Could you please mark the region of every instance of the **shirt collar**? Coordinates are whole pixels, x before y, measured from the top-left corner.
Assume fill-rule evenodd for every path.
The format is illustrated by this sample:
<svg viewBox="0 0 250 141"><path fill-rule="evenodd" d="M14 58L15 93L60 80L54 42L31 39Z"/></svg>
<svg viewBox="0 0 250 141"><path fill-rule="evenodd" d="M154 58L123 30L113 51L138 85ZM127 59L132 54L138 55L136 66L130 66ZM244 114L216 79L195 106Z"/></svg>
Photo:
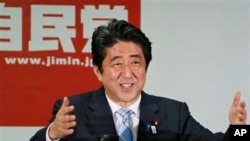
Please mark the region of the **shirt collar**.
<svg viewBox="0 0 250 141"><path fill-rule="evenodd" d="M141 95L140 93L139 98L134 102L136 103L134 103L128 107L129 109L133 111L137 116L139 112L139 106L141 99ZM113 114L118 110L121 108L123 107L121 107L115 103L110 99L106 93L105 94L105 95L107 99L108 102Z"/></svg>

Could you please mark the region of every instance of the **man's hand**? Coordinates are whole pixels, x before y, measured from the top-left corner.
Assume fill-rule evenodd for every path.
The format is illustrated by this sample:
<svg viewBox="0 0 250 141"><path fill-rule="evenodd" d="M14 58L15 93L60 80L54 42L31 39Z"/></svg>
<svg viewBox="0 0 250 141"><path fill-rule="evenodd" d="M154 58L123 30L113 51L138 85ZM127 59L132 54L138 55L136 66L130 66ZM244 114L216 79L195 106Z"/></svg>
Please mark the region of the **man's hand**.
<svg viewBox="0 0 250 141"><path fill-rule="evenodd" d="M246 124L247 114L246 110L246 106L245 101L241 101L240 99L241 95L241 92L239 91L237 92L236 93L234 97L233 102L230 109L229 114L229 118L230 124L235 125L239 125Z"/></svg>
<svg viewBox="0 0 250 141"><path fill-rule="evenodd" d="M73 127L76 126L76 119L75 115L70 115L70 113L74 110L74 106L70 106L69 103L69 101L67 97L64 97L62 105L60 109L57 113L55 119L51 125L49 131L49 137L53 140L59 139L71 134L74 132Z"/></svg>

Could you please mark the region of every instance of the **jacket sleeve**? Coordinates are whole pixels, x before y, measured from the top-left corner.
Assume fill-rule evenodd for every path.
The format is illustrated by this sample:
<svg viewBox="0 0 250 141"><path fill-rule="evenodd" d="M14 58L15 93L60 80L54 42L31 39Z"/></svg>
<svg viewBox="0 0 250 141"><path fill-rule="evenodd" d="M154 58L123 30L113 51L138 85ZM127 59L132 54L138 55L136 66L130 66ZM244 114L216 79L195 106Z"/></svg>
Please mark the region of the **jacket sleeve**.
<svg viewBox="0 0 250 141"><path fill-rule="evenodd" d="M196 121L190 113L188 107L186 103L185 103L181 105L180 112L183 115L179 116L183 119L179 121L181 121L184 122L180 125L184 125L182 127L182 140L185 141L193 141L197 140L212 141L227 141L229 135L227 130L225 133L221 132L214 133L200 124L198 121Z"/></svg>
<svg viewBox="0 0 250 141"><path fill-rule="evenodd" d="M45 127L39 130L31 137L29 141L46 141L46 132L48 128L48 126ZM52 117L49 121L49 124L53 122L57 113L59 110L62 104L62 99L60 99L56 101L53 108L52 113Z"/></svg>
<svg viewBox="0 0 250 141"><path fill-rule="evenodd" d="M43 128L39 130L31 137L29 141L46 141L46 133L47 127Z"/></svg>

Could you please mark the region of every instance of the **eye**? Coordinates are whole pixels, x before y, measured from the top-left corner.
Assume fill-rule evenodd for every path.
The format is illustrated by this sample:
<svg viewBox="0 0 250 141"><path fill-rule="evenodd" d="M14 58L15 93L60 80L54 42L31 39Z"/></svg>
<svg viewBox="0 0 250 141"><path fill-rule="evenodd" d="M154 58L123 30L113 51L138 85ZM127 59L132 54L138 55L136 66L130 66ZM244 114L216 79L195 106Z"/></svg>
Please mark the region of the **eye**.
<svg viewBox="0 0 250 141"><path fill-rule="evenodd" d="M132 64L135 65L139 65L141 63L138 61L133 61Z"/></svg>
<svg viewBox="0 0 250 141"><path fill-rule="evenodd" d="M121 67L122 65L122 63L115 63L111 66L116 67Z"/></svg>

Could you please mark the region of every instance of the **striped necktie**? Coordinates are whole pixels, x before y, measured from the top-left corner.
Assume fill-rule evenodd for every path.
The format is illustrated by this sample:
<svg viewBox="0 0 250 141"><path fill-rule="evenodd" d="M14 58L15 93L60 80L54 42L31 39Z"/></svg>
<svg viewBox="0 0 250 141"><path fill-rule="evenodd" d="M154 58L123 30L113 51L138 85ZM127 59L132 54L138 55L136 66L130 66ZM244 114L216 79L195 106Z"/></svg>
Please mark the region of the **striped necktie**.
<svg viewBox="0 0 250 141"><path fill-rule="evenodd" d="M129 122L130 118L133 113L133 111L129 109L125 108L122 108L116 111L116 113L117 113L123 118L122 122L119 127L119 131L118 129L119 133L118 133L119 135L119 141L133 141L133 137L132 132L129 126Z"/></svg>

